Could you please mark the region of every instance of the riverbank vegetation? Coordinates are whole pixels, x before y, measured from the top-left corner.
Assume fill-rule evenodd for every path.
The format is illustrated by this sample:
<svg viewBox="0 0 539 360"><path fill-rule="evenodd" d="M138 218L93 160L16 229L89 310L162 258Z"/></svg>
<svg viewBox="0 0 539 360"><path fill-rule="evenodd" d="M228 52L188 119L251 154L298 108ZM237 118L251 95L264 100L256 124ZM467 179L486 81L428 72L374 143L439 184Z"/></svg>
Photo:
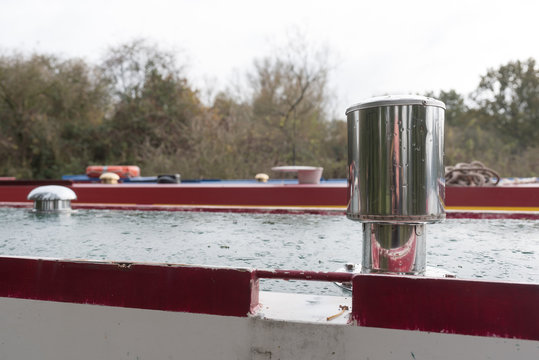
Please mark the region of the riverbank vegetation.
<svg viewBox="0 0 539 360"><path fill-rule="evenodd" d="M256 173L265 172L271 175L271 167L278 165L312 165L324 167L324 177L331 178L346 178L347 144L345 116L335 119L328 109L329 94L328 79L331 67L325 51L317 51L304 46L290 46L274 55L255 60L253 70L246 74L244 84L213 95L210 101L202 101L200 92L190 83L188 74L173 54L141 39L109 49L100 64L92 64L80 59L65 59L54 55L13 53L0 55L0 176L13 176L21 179L58 178L64 174L80 174L91 164L135 164L141 167L143 175L163 173L179 173L185 178L253 178ZM428 94L447 103L445 165L478 160L505 176L539 176L539 69L533 58L509 62L495 69L487 69L473 94L460 94L450 89Z"/></svg>

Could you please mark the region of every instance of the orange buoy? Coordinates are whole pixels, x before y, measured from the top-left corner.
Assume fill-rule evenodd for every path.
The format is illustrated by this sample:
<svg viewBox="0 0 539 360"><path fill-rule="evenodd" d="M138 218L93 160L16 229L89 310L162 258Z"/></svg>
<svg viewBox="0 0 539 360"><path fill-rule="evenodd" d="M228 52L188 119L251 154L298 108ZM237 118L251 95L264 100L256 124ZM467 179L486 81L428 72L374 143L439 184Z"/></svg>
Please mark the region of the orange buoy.
<svg viewBox="0 0 539 360"><path fill-rule="evenodd" d="M86 175L91 178L99 178L102 174L107 172L116 174L122 178L127 178L136 177L140 176L140 167L133 165L95 165L93 166L88 166L86 169Z"/></svg>

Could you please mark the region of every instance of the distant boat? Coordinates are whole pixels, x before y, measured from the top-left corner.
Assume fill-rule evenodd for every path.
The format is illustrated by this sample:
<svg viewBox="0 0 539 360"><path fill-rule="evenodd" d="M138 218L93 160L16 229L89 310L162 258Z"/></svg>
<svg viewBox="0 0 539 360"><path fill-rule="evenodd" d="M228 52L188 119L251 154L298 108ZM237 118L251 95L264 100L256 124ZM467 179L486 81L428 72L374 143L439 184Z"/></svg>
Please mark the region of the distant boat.
<svg viewBox="0 0 539 360"><path fill-rule="evenodd" d="M208 180L186 181L176 184L169 183L161 184L156 183L157 177L138 182L136 177L116 185L109 185L93 182L73 180L0 180L0 205L31 206L31 202L27 200L28 193L37 186L45 184L54 184L67 186L77 194L78 199L72 203L74 208L140 209L253 212L300 212L326 214L344 214L348 201L347 184L346 180L323 180L316 184L298 184L297 180L274 179L264 183L253 180ZM448 218L510 218L539 219L539 183L529 183L496 186L474 187L449 186L445 188L445 204Z"/></svg>

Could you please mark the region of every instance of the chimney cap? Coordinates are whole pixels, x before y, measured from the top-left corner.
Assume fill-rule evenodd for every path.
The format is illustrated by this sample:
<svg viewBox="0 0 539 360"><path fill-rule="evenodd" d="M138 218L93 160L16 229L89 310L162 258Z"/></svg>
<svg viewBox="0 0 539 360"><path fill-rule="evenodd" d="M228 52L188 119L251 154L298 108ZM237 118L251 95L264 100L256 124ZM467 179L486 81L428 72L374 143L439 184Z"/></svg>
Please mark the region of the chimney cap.
<svg viewBox="0 0 539 360"><path fill-rule="evenodd" d="M345 115L356 110L385 106L412 105L434 106L442 108L445 110L446 106L443 102L436 99L418 95L388 95L384 96L375 97L363 100L353 105L346 110Z"/></svg>
<svg viewBox="0 0 539 360"><path fill-rule="evenodd" d="M33 189L28 195L27 199L35 201L37 200L41 201L46 200L76 200L77 197L74 191L69 188L63 186L53 185L48 185L46 186L41 186Z"/></svg>

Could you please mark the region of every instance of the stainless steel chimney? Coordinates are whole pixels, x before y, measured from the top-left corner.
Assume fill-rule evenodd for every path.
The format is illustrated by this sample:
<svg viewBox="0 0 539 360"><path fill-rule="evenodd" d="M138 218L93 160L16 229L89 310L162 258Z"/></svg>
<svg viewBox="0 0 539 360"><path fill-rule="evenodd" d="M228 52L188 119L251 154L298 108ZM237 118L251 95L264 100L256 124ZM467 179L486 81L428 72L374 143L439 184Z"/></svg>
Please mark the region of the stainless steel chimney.
<svg viewBox="0 0 539 360"><path fill-rule="evenodd" d="M386 96L369 99L352 106L346 110L348 126L348 183L349 199L347 211L347 218L363 222L363 250L362 273L391 273L421 275L425 273L426 259L426 233L425 224L437 222L445 219L444 201L445 185L443 159L445 106L443 102L422 96Z"/></svg>

